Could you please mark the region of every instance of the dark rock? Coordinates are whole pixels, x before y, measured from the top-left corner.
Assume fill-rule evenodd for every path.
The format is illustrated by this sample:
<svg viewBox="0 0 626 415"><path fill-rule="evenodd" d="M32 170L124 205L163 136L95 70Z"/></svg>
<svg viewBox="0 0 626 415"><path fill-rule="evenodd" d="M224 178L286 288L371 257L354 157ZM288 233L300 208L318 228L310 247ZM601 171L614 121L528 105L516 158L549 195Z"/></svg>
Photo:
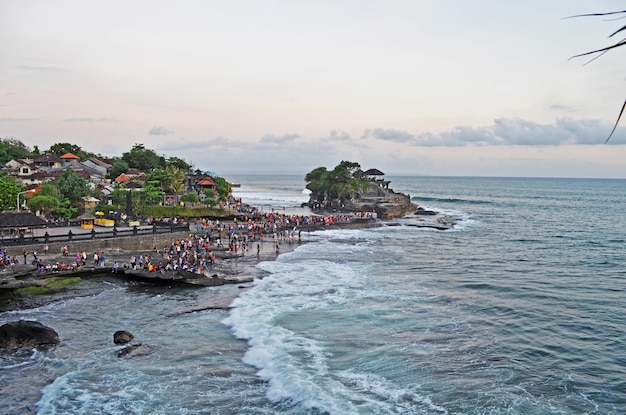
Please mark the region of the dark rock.
<svg viewBox="0 0 626 415"><path fill-rule="evenodd" d="M19 321L7 323L0 327L0 348L13 348L34 347L44 345L59 344L59 337L56 331L40 323L35 321L19 320Z"/></svg>
<svg viewBox="0 0 626 415"><path fill-rule="evenodd" d="M154 351L152 347L145 345L141 343L137 343L129 345L122 349L117 352L117 357L134 357L145 356L150 354Z"/></svg>
<svg viewBox="0 0 626 415"><path fill-rule="evenodd" d="M427 210L421 207L418 207L414 214L417 215L430 216L435 215L438 213L433 211Z"/></svg>
<svg viewBox="0 0 626 415"><path fill-rule="evenodd" d="M133 340L135 336L131 333L127 331L115 331L113 339L115 344L117 345L121 345L126 344Z"/></svg>

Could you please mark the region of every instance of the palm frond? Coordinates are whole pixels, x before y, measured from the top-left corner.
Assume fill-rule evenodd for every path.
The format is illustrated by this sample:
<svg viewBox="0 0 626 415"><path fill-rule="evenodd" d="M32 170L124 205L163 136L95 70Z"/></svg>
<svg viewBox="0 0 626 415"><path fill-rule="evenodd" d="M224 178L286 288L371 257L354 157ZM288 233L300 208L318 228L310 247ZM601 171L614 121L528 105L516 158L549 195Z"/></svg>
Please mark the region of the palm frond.
<svg viewBox="0 0 626 415"><path fill-rule="evenodd" d="M618 33L622 32L622 31L626 30L626 25L624 26L611 34L610 36L609 34L609 38L612 37Z"/></svg>
<svg viewBox="0 0 626 415"><path fill-rule="evenodd" d="M585 14L575 15L567 17L568 18L585 17L604 16L619 14L626 14L626 10L621 10L623 11L619 11L600 13L595 13Z"/></svg>
<svg viewBox="0 0 626 415"><path fill-rule="evenodd" d="M609 141L616 129L624 112L626 108L626 100L625 100L617 119L617 120L611 132L607 138L605 142L605 145Z"/></svg>
<svg viewBox="0 0 626 415"><path fill-rule="evenodd" d="M599 53L604 53L610 50L615 48L620 47L626 44L626 37L618 42L612 45L599 49L572 56L570 59L589 55Z"/></svg>
<svg viewBox="0 0 626 415"><path fill-rule="evenodd" d="M584 56L597 55L585 64L585 65L597 59L605 54L609 51L622 46L626 45L626 38L625 38L609 46L573 56L570 59ZM570 16L567 18L584 17L595 17L602 16L622 15L626 15L626 9L621 11L599 13L582 14L578 15ZM610 140L616 129L626 108L626 100L625 100L614 126L611 132L607 138L605 144ZM609 35L610 38L626 30L626 24ZM621 16L620 19L626 17L626 16Z"/></svg>

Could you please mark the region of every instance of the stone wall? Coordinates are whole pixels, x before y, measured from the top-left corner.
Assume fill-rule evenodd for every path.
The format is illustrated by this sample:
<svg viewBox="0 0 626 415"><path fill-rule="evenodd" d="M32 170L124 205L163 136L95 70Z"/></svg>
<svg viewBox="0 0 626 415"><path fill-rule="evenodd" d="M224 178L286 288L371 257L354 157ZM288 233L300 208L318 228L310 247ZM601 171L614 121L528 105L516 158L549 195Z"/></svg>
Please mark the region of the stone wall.
<svg viewBox="0 0 626 415"><path fill-rule="evenodd" d="M150 251L156 246L160 250L169 245L176 240L189 237L189 232L175 232L173 233L154 234L135 236L97 239L81 241L72 241L60 243L48 243L49 250L49 254L61 254L63 246L67 245L71 256L79 252L85 251L88 255L96 252L113 253L121 251L135 252ZM45 241L38 244L25 245L8 248L10 255L17 255L21 262L21 254L24 249L28 250L29 254L36 250L40 256L44 254L44 249Z"/></svg>

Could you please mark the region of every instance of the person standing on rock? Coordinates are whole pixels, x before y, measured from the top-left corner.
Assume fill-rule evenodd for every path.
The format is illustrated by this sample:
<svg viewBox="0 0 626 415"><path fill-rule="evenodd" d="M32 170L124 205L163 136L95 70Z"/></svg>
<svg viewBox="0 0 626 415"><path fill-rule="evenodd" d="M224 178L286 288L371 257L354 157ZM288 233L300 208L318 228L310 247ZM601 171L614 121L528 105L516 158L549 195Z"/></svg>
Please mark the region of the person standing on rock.
<svg viewBox="0 0 626 415"><path fill-rule="evenodd" d="M24 264L28 263L27 262L27 259L28 251L25 249L24 248L23 254L24 260Z"/></svg>

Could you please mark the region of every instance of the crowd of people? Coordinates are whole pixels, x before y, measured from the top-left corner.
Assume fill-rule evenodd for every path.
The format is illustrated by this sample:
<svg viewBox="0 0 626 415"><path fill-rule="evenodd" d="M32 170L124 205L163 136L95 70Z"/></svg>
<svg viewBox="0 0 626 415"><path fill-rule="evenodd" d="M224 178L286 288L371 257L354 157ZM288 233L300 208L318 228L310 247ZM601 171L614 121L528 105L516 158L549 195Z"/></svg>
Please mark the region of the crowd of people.
<svg viewBox="0 0 626 415"><path fill-rule="evenodd" d="M347 215L343 214L322 215L318 216L290 215L274 212L261 214L257 212L253 215L244 215L240 219L234 218L228 222L203 218L191 223L190 231L195 228L195 233L190 233L187 238L178 239L161 248L156 247L149 253L131 254L128 260L108 262L112 272L143 270L149 272L164 272L181 270L201 274L209 270L216 261L216 251L220 259L234 258L247 255L256 243L256 256L260 256L265 241L273 242L273 249L278 254L282 243L290 244L301 241L302 230L312 230L340 223L347 223L356 218L363 219L370 218L369 213ZM24 265L32 255L31 264L35 266L39 274L45 274L66 271L74 271L87 266L87 253L82 251L71 254L68 245L61 247L61 259L57 261L57 256L52 257L48 255L48 245L43 247L44 257L39 256L36 250L29 252L25 249L23 253ZM17 255L9 255L6 249L0 249L0 266L8 267L19 263ZM93 253L93 268L107 268L105 252L98 251Z"/></svg>

